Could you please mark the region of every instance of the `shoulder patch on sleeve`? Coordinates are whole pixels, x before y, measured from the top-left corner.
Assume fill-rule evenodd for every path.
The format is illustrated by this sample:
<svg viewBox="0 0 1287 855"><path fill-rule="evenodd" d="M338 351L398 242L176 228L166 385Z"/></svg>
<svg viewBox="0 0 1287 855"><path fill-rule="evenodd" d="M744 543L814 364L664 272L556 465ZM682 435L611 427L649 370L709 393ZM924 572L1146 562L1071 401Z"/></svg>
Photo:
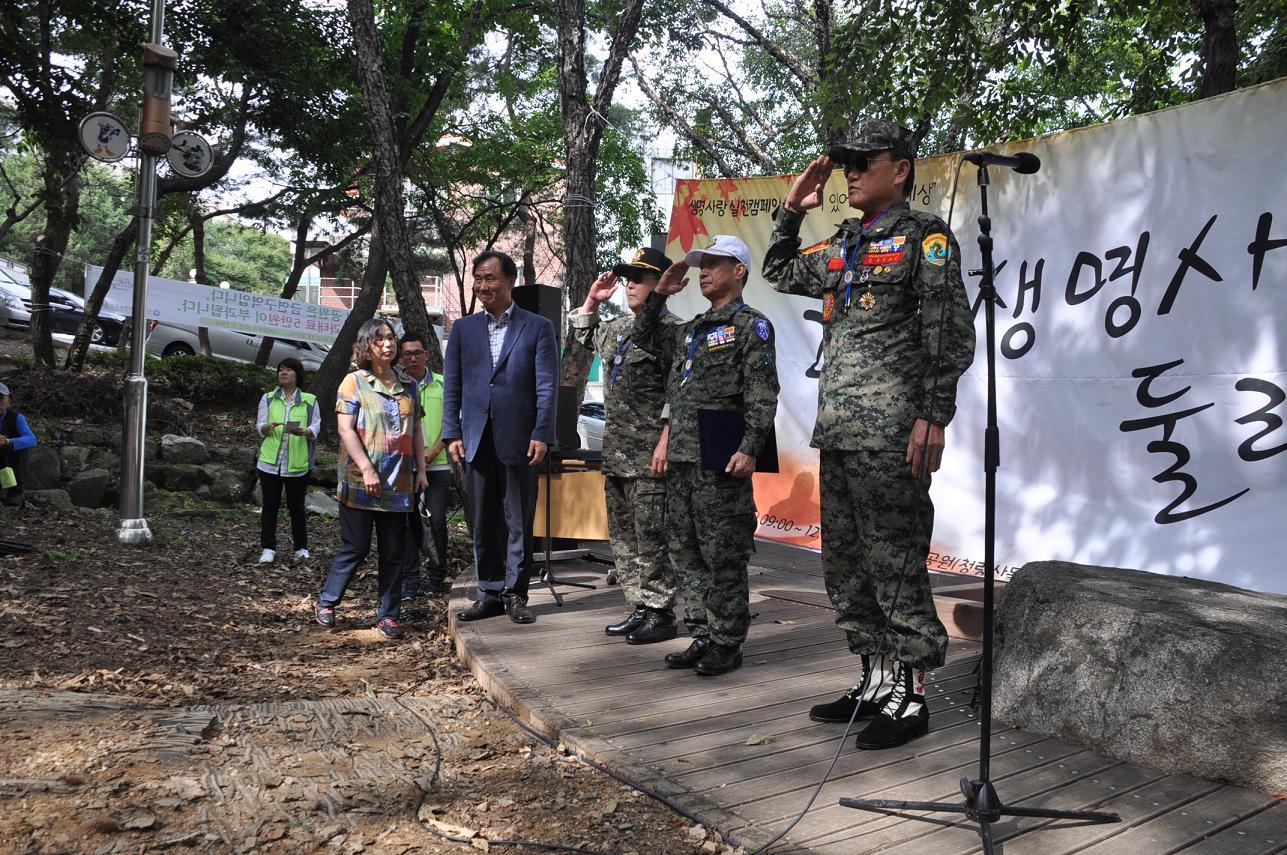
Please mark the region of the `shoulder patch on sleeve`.
<svg viewBox="0 0 1287 855"><path fill-rule="evenodd" d="M831 239L827 238L800 251L802 255L810 255L827 249L831 243Z"/></svg>
<svg viewBox="0 0 1287 855"><path fill-rule="evenodd" d="M936 232L927 236L922 243L922 253L927 263L937 266L944 266L949 258L950 254L950 245L946 235L940 232Z"/></svg>
<svg viewBox="0 0 1287 855"><path fill-rule="evenodd" d="M753 328L757 336L763 341L768 342L770 339L772 331L771 326L768 320L764 318L756 318L753 324Z"/></svg>

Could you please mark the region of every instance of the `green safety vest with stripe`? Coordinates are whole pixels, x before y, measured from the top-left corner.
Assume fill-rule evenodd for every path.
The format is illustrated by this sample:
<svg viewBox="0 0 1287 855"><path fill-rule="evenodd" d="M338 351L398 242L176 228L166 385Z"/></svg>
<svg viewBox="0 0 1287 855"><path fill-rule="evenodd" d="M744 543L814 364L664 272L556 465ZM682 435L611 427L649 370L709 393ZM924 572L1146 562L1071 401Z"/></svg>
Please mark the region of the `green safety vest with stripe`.
<svg viewBox="0 0 1287 855"><path fill-rule="evenodd" d="M441 438L443 415L443 376L429 371L423 381L418 382L418 393L423 414L422 419L422 428L427 451ZM426 461L428 466L445 465L449 462L445 447L434 459Z"/></svg>
<svg viewBox="0 0 1287 855"><path fill-rule="evenodd" d="M313 411L316 406L316 396L306 392L299 392L299 400L288 407L278 387L268 398L267 422L299 422L304 429L311 426ZM296 435L287 435L287 475L302 475L312 468L314 438ZM284 433L284 426L276 426L265 436L261 446L259 462L274 466L279 458L281 440Z"/></svg>

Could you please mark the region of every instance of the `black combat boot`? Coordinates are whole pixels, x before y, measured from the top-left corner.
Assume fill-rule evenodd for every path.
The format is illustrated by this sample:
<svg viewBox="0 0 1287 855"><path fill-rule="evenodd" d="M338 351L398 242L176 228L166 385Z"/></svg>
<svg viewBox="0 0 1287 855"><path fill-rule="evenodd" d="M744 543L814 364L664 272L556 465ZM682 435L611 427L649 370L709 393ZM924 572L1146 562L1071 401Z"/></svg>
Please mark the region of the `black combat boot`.
<svg viewBox="0 0 1287 855"><path fill-rule="evenodd" d="M669 668L677 669L690 668L696 665L703 657L712 645L710 639L706 637L696 637L685 651L667 654L663 659Z"/></svg>
<svg viewBox="0 0 1287 855"><path fill-rule="evenodd" d="M709 650L695 666L696 673L705 676L713 676L727 673L741 666L742 662L742 645L730 645L712 644Z"/></svg>
<svg viewBox="0 0 1287 855"><path fill-rule="evenodd" d="M864 730L856 735L856 744L859 749L876 750L897 747L928 732L929 715L924 692L925 671L900 663L893 663L896 669L895 681L892 690L876 715Z"/></svg>
<svg viewBox="0 0 1287 855"><path fill-rule="evenodd" d="M677 621L672 609L648 609L646 618L642 624L627 636L626 640L628 644L634 645L649 644L674 639L677 635Z"/></svg>
<svg viewBox="0 0 1287 855"><path fill-rule="evenodd" d="M605 627L605 633L610 636L623 636L628 635L640 627L646 619L648 610L643 605L638 605L626 619L619 623Z"/></svg>
<svg viewBox="0 0 1287 855"><path fill-rule="evenodd" d="M828 723L847 723L852 719L873 716L880 708L893 687L895 672L892 661L883 656L862 655L863 671L859 681L839 698L829 703L815 705L810 709L809 716L812 721Z"/></svg>

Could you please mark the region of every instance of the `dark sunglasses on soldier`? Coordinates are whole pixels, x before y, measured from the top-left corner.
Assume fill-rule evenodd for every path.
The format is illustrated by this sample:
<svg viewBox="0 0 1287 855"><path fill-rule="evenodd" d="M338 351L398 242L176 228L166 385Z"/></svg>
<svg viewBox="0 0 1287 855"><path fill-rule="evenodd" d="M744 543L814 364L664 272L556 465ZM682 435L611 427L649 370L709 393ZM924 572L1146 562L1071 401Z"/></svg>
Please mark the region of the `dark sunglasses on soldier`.
<svg viewBox="0 0 1287 855"><path fill-rule="evenodd" d="M843 160L839 161L839 165L843 168L846 173L851 171L864 172L868 170L872 164L882 162L885 160L893 160L892 156L885 158L874 159L869 155L861 153L854 153L846 155Z"/></svg>

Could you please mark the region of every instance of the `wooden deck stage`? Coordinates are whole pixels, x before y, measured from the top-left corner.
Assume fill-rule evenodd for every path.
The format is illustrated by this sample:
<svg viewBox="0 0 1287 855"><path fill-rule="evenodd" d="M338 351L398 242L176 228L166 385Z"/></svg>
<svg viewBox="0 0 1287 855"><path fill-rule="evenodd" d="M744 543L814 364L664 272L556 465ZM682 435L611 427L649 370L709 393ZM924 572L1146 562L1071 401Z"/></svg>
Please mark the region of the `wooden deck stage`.
<svg viewBox="0 0 1287 855"><path fill-rule="evenodd" d="M657 645L631 646L602 632L626 612L619 588L605 586L605 565L581 561L559 562L553 568L560 579L598 584L596 591L560 586L566 605L557 607L545 586L533 586L531 605L539 620L532 626L516 626L503 617L469 624L453 622L458 652L487 690L525 722L646 789L662 794L693 817L751 851L769 841L804 808L836 751L844 726L811 723L806 710L853 684L858 659L849 654L827 604L816 554L760 542L751 570L752 625L741 670L712 679L664 667L662 655L688 645L685 637ZM1017 805L1116 811L1121 824L1089 825L1006 819L993 828L998 853L1009 855L1117 855L1266 855L1287 852L1287 804L1263 793L1134 766L1074 744L1032 735L994 722L991 778L1003 802ZM981 851L975 826L949 814L928 814L929 821L851 810L837 805L840 797L960 802L958 779L977 775L979 724L969 705L975 686L979 644L954 638L946 665L930 675L927 691L932 711L930 735L895 750L860 752L847 740L829 780L802 821L770 852L911 855L964 855ZM451 612L466 605L464 585L457 586Z"/></svg>

